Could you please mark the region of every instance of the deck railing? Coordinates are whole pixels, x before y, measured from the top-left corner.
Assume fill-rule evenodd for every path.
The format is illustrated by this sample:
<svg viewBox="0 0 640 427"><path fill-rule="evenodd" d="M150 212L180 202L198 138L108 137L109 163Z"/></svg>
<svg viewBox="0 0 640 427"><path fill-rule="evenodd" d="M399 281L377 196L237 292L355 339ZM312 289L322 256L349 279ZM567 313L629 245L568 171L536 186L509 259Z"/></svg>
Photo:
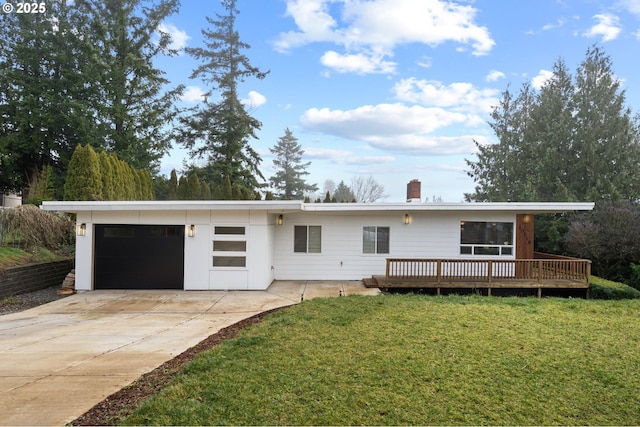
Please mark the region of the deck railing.
<svg viewBox="0 0 640 427"><path fill-rule="evenodd" d="M437 282L462 280L467 281L474 281L490 283L502 280L544 281L557 280L580 281L589 284L591 261L573 258L552 256L548 258L542 256L547 254L536 254L536 259L508 260L439 259L420 259L388 258L386 265L386 278L394 280L415 279L433 281Z"/></svg>

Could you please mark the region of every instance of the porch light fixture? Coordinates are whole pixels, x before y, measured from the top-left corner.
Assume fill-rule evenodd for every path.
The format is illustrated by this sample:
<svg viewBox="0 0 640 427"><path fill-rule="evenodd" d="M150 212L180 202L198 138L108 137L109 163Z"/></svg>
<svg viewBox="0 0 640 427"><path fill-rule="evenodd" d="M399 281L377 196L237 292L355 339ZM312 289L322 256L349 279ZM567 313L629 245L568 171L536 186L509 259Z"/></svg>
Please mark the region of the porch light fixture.
<svg viewBox="0 0 640 427"><path fill-rule="evenodd" d="M82 237L86 236L86 227L87 229L86 223L81 223L81 224L77 226L77 235Z"/></svg>
<svg viewBox="0 0 640 427"><path fill-rule="evenodd" d="M279 226L283 225L283 216L281 213L276 219L276 224Z"/></svg>
<svg viewBox="0 0 640 427"><path fill-rule="evenodd" d="M411 215L409 214L405 214L404 217L404 224L407 225L411 223Z"/></svg>
<svg viewBox="0 0 640 427"><path fill-rule="evenodd" d="M526 214L528 215L524 215L523 220L524 223L529 223L531 219L530 215Z"/></svg>
<svg viewBox="0 0 640 427"><path fill-rule="evenodd" d="M188 237L194 237L195 235L195 226L196 225L192 224L188 226L188 230L187 231Z"/></svg>

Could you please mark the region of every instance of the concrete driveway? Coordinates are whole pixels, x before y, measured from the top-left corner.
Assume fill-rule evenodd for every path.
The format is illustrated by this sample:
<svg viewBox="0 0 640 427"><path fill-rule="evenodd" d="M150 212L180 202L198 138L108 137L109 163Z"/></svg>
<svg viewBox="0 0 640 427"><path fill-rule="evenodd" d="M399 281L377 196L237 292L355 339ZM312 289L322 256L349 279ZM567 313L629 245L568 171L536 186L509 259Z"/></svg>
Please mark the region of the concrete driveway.
<svg viewBox="0 0 640 427"><path fill-rule="evenodd" d="M338 282L276 281L265 291L96 291L81 293L23 312L0 316L0 425L63 425L70 422L110 395L224 327L267 310L299 303L303 294L306 299L358 294L370 295L377 294L379 290L364 288L360 282Z"/></svg>

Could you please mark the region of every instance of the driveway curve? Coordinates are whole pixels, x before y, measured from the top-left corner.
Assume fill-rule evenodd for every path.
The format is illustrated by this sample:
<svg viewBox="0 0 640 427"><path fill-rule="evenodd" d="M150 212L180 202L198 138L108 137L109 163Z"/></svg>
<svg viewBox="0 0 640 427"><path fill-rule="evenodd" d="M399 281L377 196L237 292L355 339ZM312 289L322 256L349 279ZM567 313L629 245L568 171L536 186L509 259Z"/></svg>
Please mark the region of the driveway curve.
<svg viewBox="0 0 640 427"><path fill-rule="evenodd" d="M0 316L0 425L63 425L72 421L108 396L131 383L143 374L150 371L223 328L264 311L297 303L304 299L358 294L371 295L379 293L378 289L366 289L360 282L330 281L276 281L265 291L95 291L81 293L22 312Z"/></svg>

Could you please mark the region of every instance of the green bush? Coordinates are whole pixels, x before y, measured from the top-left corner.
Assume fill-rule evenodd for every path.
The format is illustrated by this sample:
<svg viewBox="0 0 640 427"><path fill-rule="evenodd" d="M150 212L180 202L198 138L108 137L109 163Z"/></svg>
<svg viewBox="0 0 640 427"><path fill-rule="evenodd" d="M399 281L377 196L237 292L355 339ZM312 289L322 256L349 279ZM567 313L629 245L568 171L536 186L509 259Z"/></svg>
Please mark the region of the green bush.
<svg viewBox="0 0 640 427"><path fill-rule="evenodd" d="M592 275L591 279L590 294L590 298L595 299L609 300L632 299L640 298L640 291L632 287L622 283L606 280Z"/></svg>

